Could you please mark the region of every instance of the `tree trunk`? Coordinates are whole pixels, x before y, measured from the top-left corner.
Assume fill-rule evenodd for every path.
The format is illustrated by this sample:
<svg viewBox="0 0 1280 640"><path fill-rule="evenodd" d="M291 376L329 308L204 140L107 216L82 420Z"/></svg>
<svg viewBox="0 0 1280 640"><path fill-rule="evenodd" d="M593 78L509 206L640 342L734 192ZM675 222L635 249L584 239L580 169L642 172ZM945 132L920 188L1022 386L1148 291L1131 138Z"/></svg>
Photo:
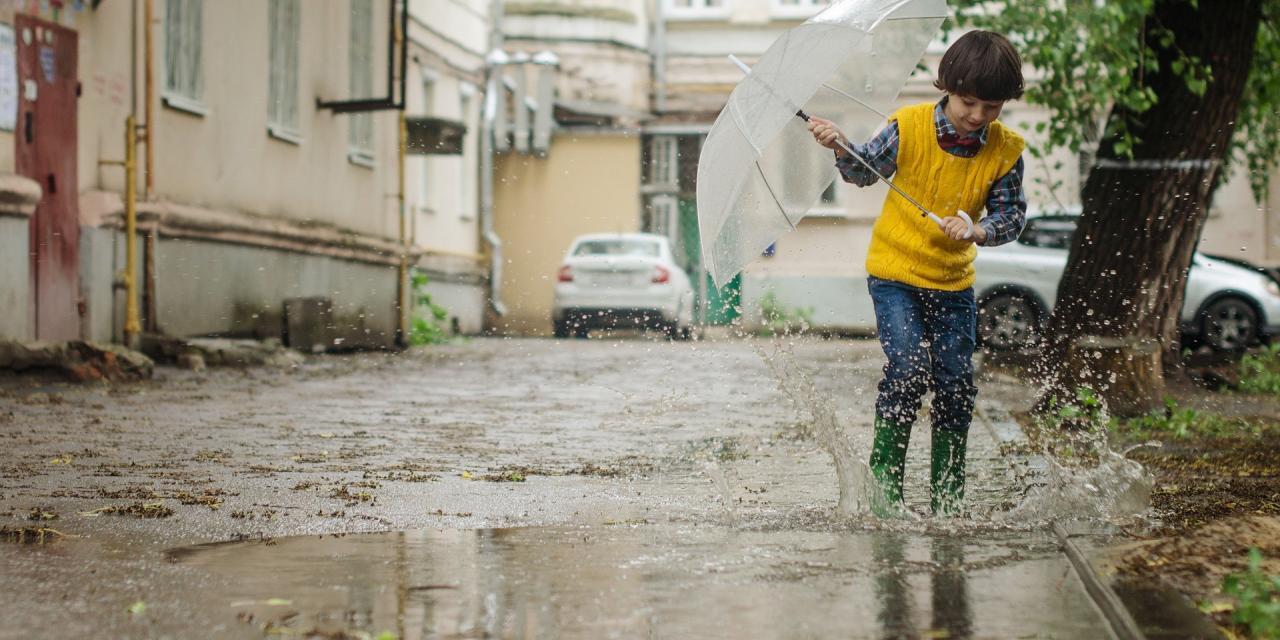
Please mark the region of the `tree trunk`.
<svg viewBox="0 0 1280 640"><path fill-rule="evenodd" d="M1222 162L1231 138L1260 23L1261 0L1201 0L1197 8L1184 0L1157 0L1143 34L1154 34L1157 24L1174 32L1174 46L1210 65L1212 75L1204 95L1196 95L1170 70L1175 54L1150 37L1148 45L1158 53L1158 69L1140 66L1133 76L1137 86L1151 86L1159 102L1136 117L1134 159L1121 158L1114 145L1118 140L1108 126L1098 152L1098 163L1089 176L1082 192L1083 210L1048 329L1041 364L1049 385L1039 405L1045 407L1049 398L1072 399L1074 386L1085 383L1100 392L1114 411L1124 415L1141 414L1160 401L1151 385L1161 386L1163 373L1121 363L1143 362L1143 352L1162 349L1166 363L1178 358L1178 319L1190 260L1200 236L1210 197L1222 171ZM1112 355L1083 378L1071 350L1083 336L1117 340L1138 350L1129 357ZM1108 122L1133 115L1116 108Z"/></svg>

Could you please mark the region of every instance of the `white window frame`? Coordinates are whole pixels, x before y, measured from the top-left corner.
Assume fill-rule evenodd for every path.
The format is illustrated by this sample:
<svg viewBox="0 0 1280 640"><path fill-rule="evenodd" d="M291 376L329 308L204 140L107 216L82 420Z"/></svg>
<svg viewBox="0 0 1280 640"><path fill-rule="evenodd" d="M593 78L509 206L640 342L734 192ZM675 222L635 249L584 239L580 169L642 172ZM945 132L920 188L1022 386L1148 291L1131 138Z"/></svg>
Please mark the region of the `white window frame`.
<svg viewBox="0 0 1280 640"><path fill-rule="evenodd" d="M678 230L679 204L678 198L674 195L668 194L659 194L652 197L650 201L652 227L649 232L665 236L670 240L674 241Z"/></svg>
<svg viewBox="0 0 1280 640"><path fill-rule="evenodd" d="M676 191L679 187L679 137L672 135L655 135L650 138L649 174L648 187L654 190L667 190Z"/></svg>
<svg viewBox="0 0 1280 640"><path fill-rule="evenodd" d="M165 41L162 100L166 106L200 116L206 115L209 110L203 99L204 82L203 73L203 0L166 0L163 27Z"/></svg>
<svg viewBox="0 0 1280 640"><path fill-rule="evenodd" d="M787 4L782 0L770 0L771 17L785 19L808 19L831 4L829 0L795 0L797 4Z"/></svg>
<svg viewBox="0 0 1280 640"><path fill-rule="evenodd" d="M372 98L373 88L373 0L349 0L348 59L349 99ZM374 167L375 121L371 112L352 113L348 117L348 158L351 163L370 168Z"/></svg>
<svg viewBox="0 0 1280 640"><path fill-rule="evenodd" d="M422 169L419 176L419 199L418 206L419 210L425 213L432 214L436 212L429 199L432 181L431 175L434 164L431 153L418 156ZM435 93L438 83L438 75L433 72L424 69L421 75L422 98L421 115L429 117L434 113Z"/></svg>
<svg viewBox="0 0 1280 640"><path fill-rule="evenodd" d="M468 221L475 219L475 212L473 206L474 195L476 190L474 172L469 169L474 165L470 162L471 156L468 152L471 146L471 141L473 133L470 123L471 113L476 102L475 97L478 92L476 86L466 82L461 82L458 87L459 93L459 121L468 128L463 140L461 160L463 166L462 175L459 181L459 220Z"/></svg>
<svg viewBox="0 0 1280 640"><path fill-rule="evenodd" d="M658 0L664 2L665 18L672 20L712 20L727 19L731 14L730 0L688 0L691 6L680 6L676 4L681 0ZM711 4L718 2L718 6Z"/></svg>
<svg viewBox="0 0 1280 640"><path fill-rule="evenodd" d="M269 0L269 33L268 110L268 134L272 137L295 144L301 144L299 97L301 0Z"/></svg>

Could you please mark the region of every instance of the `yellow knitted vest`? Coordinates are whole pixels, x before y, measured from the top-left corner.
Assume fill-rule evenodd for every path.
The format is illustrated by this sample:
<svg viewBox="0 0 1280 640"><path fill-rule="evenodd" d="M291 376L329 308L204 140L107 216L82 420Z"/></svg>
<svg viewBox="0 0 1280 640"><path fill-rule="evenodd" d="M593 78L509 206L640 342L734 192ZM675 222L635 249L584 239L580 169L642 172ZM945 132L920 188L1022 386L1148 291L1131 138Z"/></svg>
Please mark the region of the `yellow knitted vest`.
<svg viewBox="0 0 1280 640"><path fill-rule="evenodd" d="M939 147L934 121L934 102L900 108L891 118L899 125L899 146L895 184L939 217L954 216L959 209L967 212L977 224L984 209L988 193L993 183L1013 168L1025 145L1020 136L997 121L989 123L986 143L973 158L963 158L950 154ZM873 229L866 267L870 275L916 287L949 291L959 291L973 286L976 249L972 242L951 240L928 218L901 196L890 191Z"/></svg>

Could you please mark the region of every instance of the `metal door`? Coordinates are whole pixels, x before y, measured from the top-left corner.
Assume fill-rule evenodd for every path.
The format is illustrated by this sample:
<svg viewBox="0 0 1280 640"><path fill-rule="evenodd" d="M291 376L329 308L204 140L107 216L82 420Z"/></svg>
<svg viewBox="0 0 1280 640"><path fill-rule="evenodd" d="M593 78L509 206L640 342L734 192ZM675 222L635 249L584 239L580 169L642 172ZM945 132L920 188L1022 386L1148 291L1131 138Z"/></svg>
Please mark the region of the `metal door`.
<svg viewBox="0 0 1280 640"><path fill-rule="evenodd" d="M44 192L30 223L30 243L37 338L43 340L68 340L80 337L78 258L79 230L78 220L77 143L77 34L70 29L18 13L15 19L19 88L18 119L15 132L15 163L17 173L37 181Z"/></svg>

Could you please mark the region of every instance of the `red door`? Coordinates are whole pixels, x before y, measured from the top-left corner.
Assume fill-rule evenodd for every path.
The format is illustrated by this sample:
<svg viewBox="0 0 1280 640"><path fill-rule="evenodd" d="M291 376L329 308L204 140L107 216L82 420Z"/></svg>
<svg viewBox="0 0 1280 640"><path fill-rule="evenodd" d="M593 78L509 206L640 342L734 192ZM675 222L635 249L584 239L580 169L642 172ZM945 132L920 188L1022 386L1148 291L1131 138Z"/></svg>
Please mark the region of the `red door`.
<svg viewBox="0 0 1280 640"><path fill-rule="evenodd" d="M35 302L36 337L41 340L66 340L80 338L78 258L79 228L78 220L77 143L77 35L71 29L19 14L15 18L19 86L18 119L15 130L15 163L17 173L37 181L44 192L30 223L30 246Z"/></svg>

